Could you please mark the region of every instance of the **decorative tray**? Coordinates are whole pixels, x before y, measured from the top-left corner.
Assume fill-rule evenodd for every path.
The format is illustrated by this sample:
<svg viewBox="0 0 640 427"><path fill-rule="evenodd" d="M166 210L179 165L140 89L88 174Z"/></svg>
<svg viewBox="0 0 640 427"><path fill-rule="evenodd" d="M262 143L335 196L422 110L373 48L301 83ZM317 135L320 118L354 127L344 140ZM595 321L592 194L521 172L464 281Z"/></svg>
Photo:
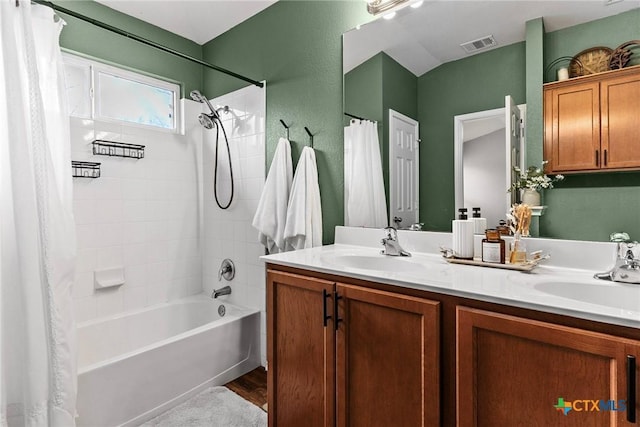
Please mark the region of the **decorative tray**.
<svg viewBox="0 0 640 427"><path fill-rule="evenodd" d="M517 264L513 264L507 263L503 264L499 263L492 263L474 260L464 259L449 257L443 258L449 263L469 265L485 267L504 269L528 272L534 269L538 265L538 261L529 261L525 263Z"/></svg>

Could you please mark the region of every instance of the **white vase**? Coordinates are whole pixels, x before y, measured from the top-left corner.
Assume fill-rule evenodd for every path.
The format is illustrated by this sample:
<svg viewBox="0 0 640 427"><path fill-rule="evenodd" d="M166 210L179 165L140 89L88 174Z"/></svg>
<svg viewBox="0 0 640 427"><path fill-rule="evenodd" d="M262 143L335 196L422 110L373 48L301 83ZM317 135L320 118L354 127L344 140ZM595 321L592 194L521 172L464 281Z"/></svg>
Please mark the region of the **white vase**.
<svg viewBox="0 0 640 427"><path fill-rule="evenodd" d="M535 190L528 189L524 189L522 193L522 203L531 206L541 206L541 197L539 192Z"/></svg>

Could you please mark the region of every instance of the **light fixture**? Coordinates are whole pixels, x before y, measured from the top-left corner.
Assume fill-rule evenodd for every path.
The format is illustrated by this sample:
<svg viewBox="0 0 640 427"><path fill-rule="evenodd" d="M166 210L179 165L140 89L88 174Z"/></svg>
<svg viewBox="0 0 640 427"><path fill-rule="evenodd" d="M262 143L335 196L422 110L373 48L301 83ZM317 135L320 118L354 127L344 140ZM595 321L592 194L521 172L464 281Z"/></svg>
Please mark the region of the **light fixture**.
<svg viewBox="0 0 640 427"><path fill-rule="evenodd" d="M425 2L422 0L416 2L411 4L410 6L415 9L420 7Z"/></svg>
<svg viewBox="0 0 640 427"><path fill-rule="evenodd" d="M409 0L367 0L367 10L370 14L375 15L384 12L388 11L393 8L399 5L408 1Z"/></svg>
<svg viewBox="0 0 640 427"><path fill-rule="evenodd" d="M392 11L382 16L383 19L388 20L392 19L396 16L396 12L394 11Z"/></svg>

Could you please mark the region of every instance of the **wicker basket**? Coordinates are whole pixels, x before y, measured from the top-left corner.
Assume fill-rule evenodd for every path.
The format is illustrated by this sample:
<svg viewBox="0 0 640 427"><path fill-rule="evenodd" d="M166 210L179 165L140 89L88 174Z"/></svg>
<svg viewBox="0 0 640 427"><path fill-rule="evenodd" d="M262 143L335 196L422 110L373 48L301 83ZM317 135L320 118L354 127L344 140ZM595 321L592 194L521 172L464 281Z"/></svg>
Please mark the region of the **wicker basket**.
<svg viewBox="0 0 640 427"><path fill-rule="evenodd" d="M590 48L583 51L574 56L569 65L569 74L571 78L576 77L603 72L609 70L609 63L613 50L607 47L600 46ZM581 68L578 64L582 64Z"/></svg>

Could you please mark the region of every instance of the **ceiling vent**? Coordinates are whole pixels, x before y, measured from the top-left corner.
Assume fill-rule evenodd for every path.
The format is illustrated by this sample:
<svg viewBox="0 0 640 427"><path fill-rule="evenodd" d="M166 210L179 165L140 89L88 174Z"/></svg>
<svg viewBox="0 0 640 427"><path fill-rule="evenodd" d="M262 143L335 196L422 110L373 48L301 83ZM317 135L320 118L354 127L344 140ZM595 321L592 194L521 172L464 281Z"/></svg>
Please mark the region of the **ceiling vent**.
<svg viewBox="0 0 640 427"><path fill-rule="evenodd" d="M485 49L496 46L497 44L496 40L494 39L493 35L489 35L484 37L464 43L460 45L467 53L473 53Z"/></svg>

